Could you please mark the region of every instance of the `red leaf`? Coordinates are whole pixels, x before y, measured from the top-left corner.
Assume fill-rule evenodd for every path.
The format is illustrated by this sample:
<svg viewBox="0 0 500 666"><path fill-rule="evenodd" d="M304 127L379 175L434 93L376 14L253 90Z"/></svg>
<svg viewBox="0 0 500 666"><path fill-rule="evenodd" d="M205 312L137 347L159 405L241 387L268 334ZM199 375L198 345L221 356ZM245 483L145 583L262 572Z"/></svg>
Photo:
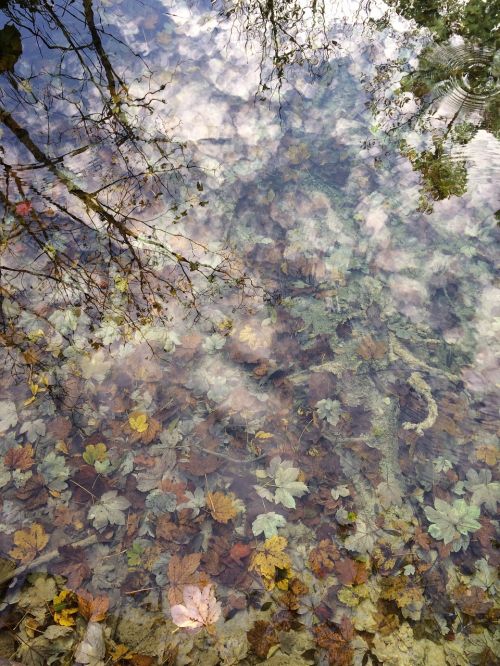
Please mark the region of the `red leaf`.
<svg viewBox="0 0 500 666"><path fill-rule="evenodd" d="M31 202L27 201L24 201L17 203L15 207L15 213L18 215L24 216L28 215L31 211L32 210L32 206Z"/></svg>
<svg viewBox="0 0 500 666"><path fill-rule="evenodd" d="M230 556L234 561L238 562L242 559L246 557L250 554L252 549L249 545L244 543L239 542L234 544L230 550Z"/></svg>

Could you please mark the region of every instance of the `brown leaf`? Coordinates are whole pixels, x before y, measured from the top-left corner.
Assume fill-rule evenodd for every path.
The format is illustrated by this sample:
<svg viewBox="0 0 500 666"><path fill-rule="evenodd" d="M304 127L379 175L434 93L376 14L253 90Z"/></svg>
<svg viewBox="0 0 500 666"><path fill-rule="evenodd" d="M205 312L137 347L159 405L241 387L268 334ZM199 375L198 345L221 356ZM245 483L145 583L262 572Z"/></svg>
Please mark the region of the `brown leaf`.
<svg viewBox="0 0 500 666"><path fill-rule="evenodd" d="M221 523L227 523L237 515L237 510L234 501L235 498L233 494L226 495L220 492L213 493L209 492L206 497L206 504L214 520Z"/></svg>
<svg viewBox="0 0 500 666"><path fill-rule="evenodd" d="M31 510L45 505L48 498L48 493L45 487L45 478L38 474L31 477L22 488L18 489L15 494L17 498L26 502L25 508Z"/></svg>
<svg viewBox="0 0 500 666"><path fill-rule="evenodd" d="M23 564L27 564L33 560L38 552L42 550L47 545L49 538L45 531L43 526L34 522L30 527L25 529L14 532L13 542L17 545L8 553L13 557L18 560Z"/></svg>
<svg viewBox="0 0 500 666"><path fill-rule="evenodd" d="M34 452L31 444L27 444L26 446L21 446L8 449L5 455L4 460L5 466L10 469L16 469L21 471L25 471L31 468L34 464L33 454Z"/></svg>
<svg viewBox="0 0 500 666"><path fill-rule="evenodd" d="M324 539L309 553L309 567L317 577L322 578L333 571L337 560L339 559L339 551L333 542L327 539Z"/></svg>
<svg viewBox="0 0 500 666"><path fill-rule="evenodd" d="M335 569L336 574L343 585L359 585L367 580L367 573L365 565L363 563L355 561L349 558L345 558L336 562Z"/></svg>
<svg viewBox="0 0 500 666"><path fill-rule="evenodd" d="M266 658L270 648L279 643L279 639L275 629L271 623L261 620L257 620L251 629L247 633L247 637L252 649L257 656L261 658Z"/></svg>
<svg viewBox="0 0 500 666"><path fill-rule="evenodd" d="M180 467L195 476L204 476L212 473L218 469L222 465L223 461L220 457L199 451L191 451L189 455L189 459L186 463L181 463Z"/></svg>
<svg viewBox="0 0 500 666"><path fill-rule="evenodd" d="M176 555L172 556L168 565L168 575L170 586L168 593L168 598L171 605L180 604L183 600L183 589L186 584L196 584L198 578L195 574L201 562L201 553L193 553L183 557Z"/></svg>
<svg viewBox="0 0 500 666"><path fill-rule="evenodd" d="M341 632L334 631L324 624L315 626L313 630L316 637L317 644L328 651L328 657L330 666L352 666L353 651L350 645L350 641L345 639L343 634L347 627L342 627Z"/></svg>
<svg viewBox="0 0 500 666"><path fill-rule="evenodd" d="M465 614L472 617L484 616L493 605L493 601L490 599L485 591L479 587L475 586L468 587L463 584L459 584L452 592L453 597L458 607Z"/></svg>
<svg viewBox="0 0 500 666"><path fill-rule="evenodd" d="M369 334L361 339L361 344L357 347L356 352L365 360L380 359L384 357L387 350L387 344L383 341L375 341Z"/></svg>

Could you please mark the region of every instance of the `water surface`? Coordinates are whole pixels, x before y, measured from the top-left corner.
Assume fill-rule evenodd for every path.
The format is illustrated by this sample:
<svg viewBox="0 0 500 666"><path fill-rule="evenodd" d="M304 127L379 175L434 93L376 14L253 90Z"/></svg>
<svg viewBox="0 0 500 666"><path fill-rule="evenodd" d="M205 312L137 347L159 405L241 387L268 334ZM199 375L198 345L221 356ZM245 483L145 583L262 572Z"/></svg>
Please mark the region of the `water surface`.
<svg viewBox="0 0 500 666"><path fill-rule="evenodd" d="M500 303L497 274L498 66L492 11L480 3L451 4L446 13L425 3L269 3L147 2L4 0L0 14L0 152L2 341L0 507L1 657L22 664L255 664L498 664L497 514L498 482L498 343Z"/></svg>

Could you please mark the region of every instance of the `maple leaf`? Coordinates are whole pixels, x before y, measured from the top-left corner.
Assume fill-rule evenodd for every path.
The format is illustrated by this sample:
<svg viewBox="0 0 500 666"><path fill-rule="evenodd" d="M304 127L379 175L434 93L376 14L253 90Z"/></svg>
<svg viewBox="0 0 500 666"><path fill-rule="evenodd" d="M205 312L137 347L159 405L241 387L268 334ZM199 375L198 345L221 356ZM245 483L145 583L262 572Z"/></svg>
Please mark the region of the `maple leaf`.
<svg viewBox="0 0 500 666"><path fill-rule="evenodd" d="M230 556L234 561L238 562L242 559L246 558L251 552L251 548L249 544L244 543L240 542L236 542L230 549Z"/></svg>
<svg viewBox="0 0 500 666"><path fill-rule="evenodd" d="M289 556L283 551L288 543L286 538L275 535L266 540L263 545L259 546L251 561L250 570L254 570L258 571L264 580L265 586L269 589L274 589L276 582L276 577L282 570L290 574L291 566L291 561ZM288 574L286 577L291 578Z"/></svg>
<svg viewBox="0 0 500 666"><path fill-rule="evenodd" d="M8 449L5 455L4 460L5 466L10 469L16 469L21 471L25 471L29 469L34 465L33 452L33 448L31 444L27 444L26 446L20 446Z"/></svg>
<svg viewBox="0 0 500 666"><path fill-rule="evenodd" d="M309 555L309 566L315 575L320 578L325 577L328 573L332 572L339 557L339 551L333 542L327 539L325 539L320 541L318 545L314 548L312 550Z"/></svg>
<svg viewBox="0 0 500 666"><path fill-rule="evenodd" d="M198 586L186 585L183 590L183 604L177 604L171 607L172 620L177 627L185 628L189 633L197 633L201 628L205 627L212 633L211 627L219 619L222 610L220 602L217 602L212 585L206 585L201 591Z"/></svg>
<svg viewBox="0 0 500 666"><path fill-rule="evenodd" d="M93 505L88 512L88 518L93 521L93 525L96 530L103 530L108 524L115 525L125 525L125 515L124 511L130 507L130 502L124 497L118 496L116 491L108 491L102 495L100 501Z"/></svg>
<svg viewBox="0 0 500 666"><path fill-rule="evenodd" d="M11 427L16 425L18 421L18 416L15 403L11 400L0 401L0 432L5 432Z"/></svg>
<svg viewBox="0 0 500 666"><path fill-rule="evenodd" d="M296 508L295 497L302 497L305 493L309 492L306 484L298 480L300 473L300 469L294 467L292 461L282 461L280 456L274 456L270 462L269 467L265 470L258 470L256 474L258 478L271 478L275 488L274 494L266 487L258 485L254 487L259 496L270 501L283 504L287 508Z"/></svg>
<svg viewBox="0 0 500 666"><path fill-rule="evenodd" d="M98 622L105 619L109 606L109 597L105 595L99 595L95 597L85 590L79 589L77 592L78 610L88 622Z"/></svg>
<svg viewBox="0 0 500 666"><path fill-rule="evenodd" d="M183 598L183 589L185 585L196 582L194 575L201 561L201 553L193 553L183 557L176 555L172 556L168 565L168 577L170 585L168 593L168 597L170 604L177 604L181 602Z"/></svg>
<svg viewBox="0 0 500 666"><path fill-rule="evenodd" d="M272 536L277 534L278 527L284 527L286 524L286 519L280 514L273 512L270 512L258 515L252 524L252 532L256 537L263 532L266 539L270 538Z"/></svg>
<svg viewBox="0 0 500 666"><path fill-rule="evenodd" d="M335 572L340 581L343 585L351 585L353 584L358 585L367 581L367 574L366 567L363 562L358 562L349 558L346 558L335 562Z"/></svg>
<svg viewBox="0 0 500 666"><path fill-rule="evenodd" d="M42 550L47 545L49 538L45 531L43 526L34 522L30 527L23 530L19 530L14 533L13 541L17 545L8 553L13 557L21 561L21 563L26 564L32 561L38 552Z"/></svg>
<svg viewBox="0 0 500 666"><path fill-rule="evenodd" d="M91 444L87 445L85 451L82 455L83 460L90 465L94 465L95 462L103 462L107 459L108 455L106 445L102 442L95 445Z"/></svg>
<svg viewBox="0 0 500 666"><path fill-rule="evenodd" d="M238 512L234 502L235 497L232 494L226 495L220 492L213 493L209 492L206 497L206 504L212 516L216 521L224 524L228 522L236 516Z"/></svg>
<svg viewBox="0 0 500 666"><path fill-rule="evenodd" d="M496 448L492 446L482 445L477 448L475 453L477 461L485 462L488 466L492 466L492 467L496 465L500 454Z"/></svg>

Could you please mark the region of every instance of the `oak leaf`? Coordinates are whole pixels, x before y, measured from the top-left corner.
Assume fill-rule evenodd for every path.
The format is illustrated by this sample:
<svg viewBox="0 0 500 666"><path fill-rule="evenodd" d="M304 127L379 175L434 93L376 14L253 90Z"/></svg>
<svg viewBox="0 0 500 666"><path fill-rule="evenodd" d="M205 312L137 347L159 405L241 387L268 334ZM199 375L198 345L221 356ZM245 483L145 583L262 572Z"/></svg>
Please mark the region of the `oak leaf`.
<svg viewBox="0 0 500 666"><path fill-rule="evenodd" d="M15 546L9 553L10 555L24 564L31 562L35 557L38 552L42 550L47 545L49 538L45 531L43 526L34 522L30 527L25 529L16 531L13 538Z"/></svg>
<svg viewBox="0 0 500 666"><path fill-rule="evenodd" d="M216 521L224 524L227 523L236 516L238 512L234 502L235 497L231 494L226 495L221 492L217 492L213 493L209 492L206 498L206 504L212 516Z"/></svg>

